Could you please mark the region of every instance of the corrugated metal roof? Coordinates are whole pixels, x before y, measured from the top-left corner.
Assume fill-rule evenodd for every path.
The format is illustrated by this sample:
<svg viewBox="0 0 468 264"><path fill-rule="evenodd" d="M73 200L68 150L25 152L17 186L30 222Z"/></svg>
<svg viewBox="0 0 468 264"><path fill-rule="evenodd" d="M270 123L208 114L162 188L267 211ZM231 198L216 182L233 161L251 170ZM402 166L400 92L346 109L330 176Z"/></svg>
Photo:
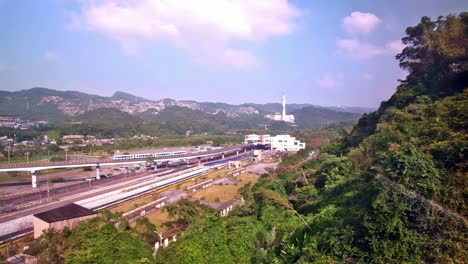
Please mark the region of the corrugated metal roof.
<svg viewBox="0 0 468 264"><path fill-rule="evenodd" d="M57 208L36 214L34 216L46 222L51 223L59 221L81 217L96 214L96 212L92 210L76 204L73 203Z"/></svg>

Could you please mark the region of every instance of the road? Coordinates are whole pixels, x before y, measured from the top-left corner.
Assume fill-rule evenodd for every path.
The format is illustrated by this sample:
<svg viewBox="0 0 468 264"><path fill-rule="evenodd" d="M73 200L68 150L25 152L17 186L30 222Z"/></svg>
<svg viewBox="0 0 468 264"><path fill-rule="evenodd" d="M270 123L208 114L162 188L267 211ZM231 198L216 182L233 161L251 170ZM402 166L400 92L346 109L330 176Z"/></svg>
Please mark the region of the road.
<svg viewBox="0 0 468 264"><path fill-rule="evenodd" d="M246 168L247 171L250 172L258 174L262 175L261 174L267 173L269 172L265 169L271 168L275 168L278 166L279 162L275 162L277 163L263 163L253 164L247 167Z"/></svg>

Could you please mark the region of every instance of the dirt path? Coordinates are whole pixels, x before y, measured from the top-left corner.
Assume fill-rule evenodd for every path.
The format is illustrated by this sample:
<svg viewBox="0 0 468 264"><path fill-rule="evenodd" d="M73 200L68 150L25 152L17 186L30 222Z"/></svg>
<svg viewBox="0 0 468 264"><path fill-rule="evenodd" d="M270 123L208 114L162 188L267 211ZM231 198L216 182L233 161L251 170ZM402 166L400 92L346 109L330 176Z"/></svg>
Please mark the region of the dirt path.
<svg viewBox="0 0 468 264"><path fill-rule="evenodd" d="M277 162L275 163L260 163L252 164L246 167L246 170L253 173L260 174L268 173L267 168L272 168L272 169L278 166L279 163Z"/></svg>

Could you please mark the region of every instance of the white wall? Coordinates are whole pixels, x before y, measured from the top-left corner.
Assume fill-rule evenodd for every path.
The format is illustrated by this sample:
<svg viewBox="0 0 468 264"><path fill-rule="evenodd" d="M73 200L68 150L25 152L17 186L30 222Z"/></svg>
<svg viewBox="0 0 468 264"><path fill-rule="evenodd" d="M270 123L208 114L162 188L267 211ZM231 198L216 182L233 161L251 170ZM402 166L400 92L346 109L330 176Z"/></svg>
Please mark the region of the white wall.
<svg viewBox="0 0 468 264"><path fill-rule="evenodd" d="M271 139L271 143L272 149L275 149L281 151L298 151L305 148L305 143L300 142L300 141L295 139L295 137L291 137L290 135L278 135L274 137L269 138Z"/></svg>
<svg viewBox="0 0 468 264"><path fill-rule="evenodd" d="M244 136L244 144L271 144L272 148L281 151L298 151L305 148L305 143L299 142L301 141L294 139L296 138L289 135L279 135L272 137L268 135L260 135L252 134Z"/></svg>

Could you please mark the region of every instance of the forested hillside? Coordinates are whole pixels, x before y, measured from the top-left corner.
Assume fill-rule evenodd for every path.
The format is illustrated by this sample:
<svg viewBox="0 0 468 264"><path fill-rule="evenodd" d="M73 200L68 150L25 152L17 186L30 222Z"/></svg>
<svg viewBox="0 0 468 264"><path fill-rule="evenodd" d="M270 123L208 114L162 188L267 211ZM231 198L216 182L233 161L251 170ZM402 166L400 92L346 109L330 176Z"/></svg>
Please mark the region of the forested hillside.
<svg viewBox="0 0 468 264"><path fill-rule="evenodd" d="M222 133L230 129L238 130L245 129L264 129L267 125L271 130L286 131L297 127L288 123L266 119L265 115L274 112L281 111L281 104L250 104L234 105L221 103L166 99L155 101L122 92L117 92L111 97L100 96L72 91L60 91L38 87L15 92L0 91L0 116L17 117L27 120L44 120L50 123L42 129L57 128L75 133L88 134L98 132L97 136L118 136L139 135L143 133L159 136L160 127L172 134L183 135L189 130L196 134L205 133ZM345 112L348 108L332 110L307 104L291 104L287 106L288 113L292 113L298 116L296 124L300 129L312 129L342 122L353 123L367 108L349 108L352 112ZM140 129L152 123L158 129ZM119 127L125 126L131 128L127 131L122 131ZM84 125L77 126L78 122Z"/></svg>
<svg viewBox="0 0 468 264"><path fill-rule="evenodd" d="M468 101L468 12L456 16L439 17L435 22L425 16L417 26L408 28L403 42L407 47L397 56L401 66L409 72L407 79L398 87L397 92L374 113L364 116L350 134L323 149L318 159L301 163L299 157L286 159L282 164L291 164L271 175L266 175L252 188L243 188L242 193L246 202L225 220L208 214L194 222L177 242L158 252L157 263L397 263L465 263L468 258L468 230L467 215L468 181L466 156L468 143L467 129ZM303 172L308 181L299 180Z"/></svg>
<svg viewBox="0 0 468 264"><path fill-rule="evenodd" d="M292 114L294 114L296 122L298 123L301 128L323 128L335 123L356 121L361 115L361 114L352 113L348 112L337 112L323 108L313 107L305 107L298 110L293 111Z"/></svg>

